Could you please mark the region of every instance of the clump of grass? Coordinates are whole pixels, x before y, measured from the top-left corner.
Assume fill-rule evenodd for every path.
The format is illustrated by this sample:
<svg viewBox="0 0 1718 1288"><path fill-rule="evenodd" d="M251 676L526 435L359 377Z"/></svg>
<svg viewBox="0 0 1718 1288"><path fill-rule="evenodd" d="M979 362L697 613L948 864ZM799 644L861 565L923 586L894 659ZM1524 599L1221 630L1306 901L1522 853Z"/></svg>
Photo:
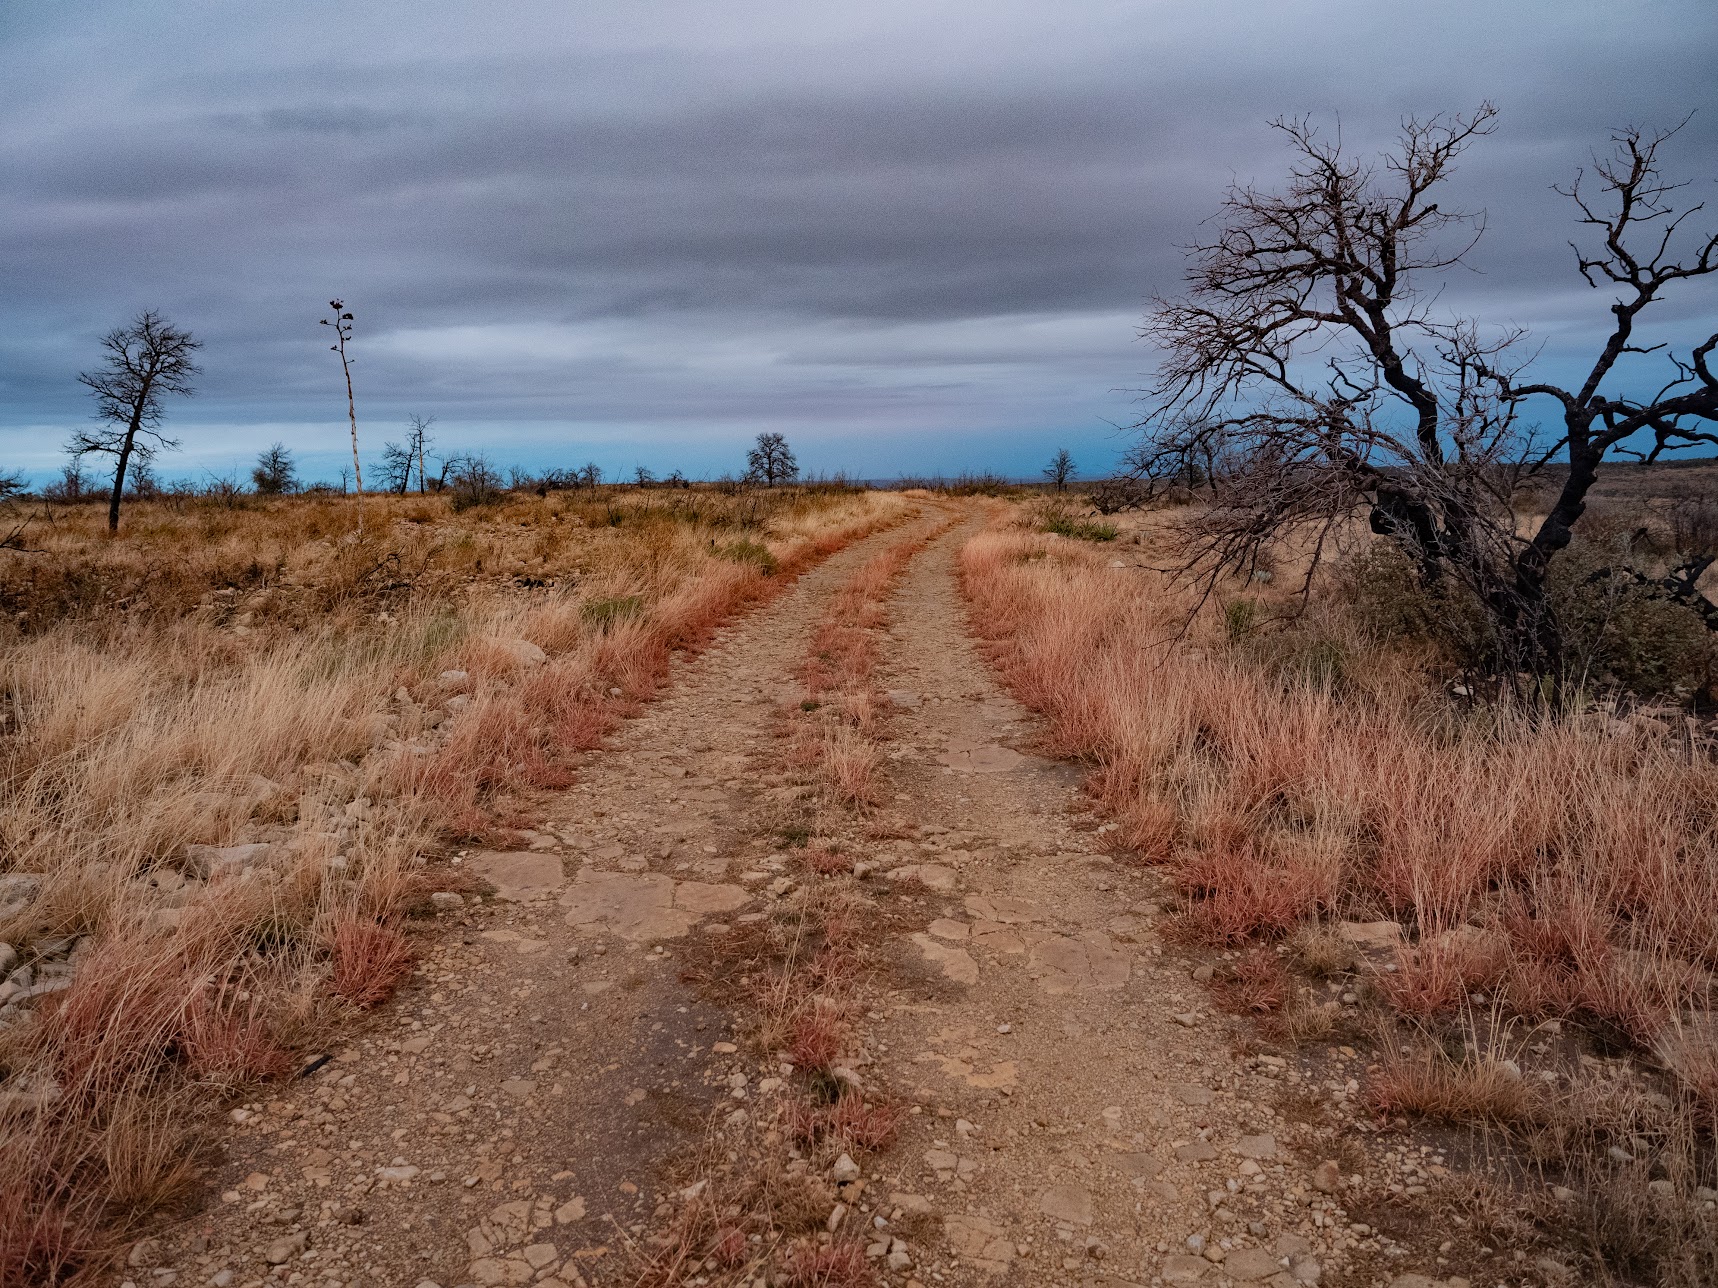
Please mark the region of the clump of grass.
<svg viewBox="0 0 1718 1288"><path fill-rule="evenodd" d="M1377 1113L1457 1123L1483 1122L1505 1127L1524 1127L1543 1121L1546 1106L1534 1084L1524 1080L1520 1070L1497 1059L1468 1056L1453 1060L1433 1043L1430 1050L1411 1053L1398 1048L1385 1051L1379 1068L1371 1074L1365 1091L1367 1102Z"/></svg>
<svg viewBox="0 0 1718 1288"><path fill-rule="evenodd" d="M764 545L748 538L723 544L718 552L722 558L754 567L765 576L775 575L779 567L779 559Z"/></svg>
<svg viewBox="0 0 1718 1288"><path fill-rule="evenodd" d="M606 633L621 623L636 619L644 612L644 597L637 595L614 595L594 598L584 601L580 606L581 617L595 630Z"/></svg>
<svg viewBox="0 0 1718 1288"><path fill-rule="evenodd" d="M1116 539L1119 529L1114 525L1103 521L1083 519L1059 513L1052 513L1044 519L1041 530L1047 533L1089 542L1109 542Z"/></svg>
<svg viewBox="0 0 1718 1288"><path fill-rule="evenodd" d="M331 937L332 971L329 990L335 995L358 1009L367 1009L387 1000L410 972L415 960L415 953L409 940L396 927L355 916L344 916L337 922Z"/></svg>

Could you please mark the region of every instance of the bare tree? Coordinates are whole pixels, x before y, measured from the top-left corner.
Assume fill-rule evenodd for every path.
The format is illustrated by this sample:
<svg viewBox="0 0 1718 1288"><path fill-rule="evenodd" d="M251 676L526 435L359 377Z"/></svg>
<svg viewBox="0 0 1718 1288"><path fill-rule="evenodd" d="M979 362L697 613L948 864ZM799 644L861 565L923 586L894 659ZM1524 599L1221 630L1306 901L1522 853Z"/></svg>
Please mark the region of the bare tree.
<svg viewBox="0 0 1718 1288"><path fill-rule="evenodd" d="M1164 355L1130 460L1134 475L1158 483L1209 485L1212 503L1184 521L1189 573L1197 569L1208 591L1224 573L1250 571L1264 546L1287 535L1309 539L1308 584L1338 525L1362 507L1374 531L1399 543L1429 585L1451 576L1470 589L1494 625L1498 673L1560 678L1561 639L1546 593L1546 569L1569 541L1601 461L1646 440L1645 457L1718 439L1718 383L1708 365L1718 335L1703 340L1685 357L1631 343L1635 320L1670 284L1718 271L1718 237L1703 236L1674 258L1687 211L1673 210L1657 154L1670 133L1618 132L1611 152L1569 189L1583 223L1600 231L1601 249L1576 254L1587 282L1617 288L1613 328L1577 389L1527 379L1523 332L1440 311L1437 280L1461 261L1483 232L1482 218L1443 209L1434 195L1466 148L1493 130L1497 111L1486 103L1473 114L1406 121L1397 151L1371 161L1356 160L1302 119L1275 121L1296 156L1284 193L1233 188L1224 201L1216 237L1193 246L1186 297L1158 300L1141 331ZM1547 520L1530 538L1518 534L1509 503L1514 492L1566 453L1570 466ZM1621 356L1663 352L1669 378L1644 401L1614 385ZM1524 422L1524 406L1546 398L1561 412L1561 429L1545 435Z"/></svg>
<svg viewBox="0 0 1718 1288"><path fill-rule="evenodd" d="M252 480L257 492L261 495L280 496L297 491L300 486L291 452L281 442L276 442L259 454L256 465L252 471Z"/></svg>
<svg viewBox="0 0 1718 1288"><path fill-rule="evenodd" d="M758 434L754 447L747 452L748 478L761 481L772 487L778 483L791 481L799 475L798 463L784 436L776 431Z"/></svg>
<svg viewBox="0 0 1718 1288"><path fill-rule="evenodd" d="M434 441L430 432L436 421L436 417L413 414L409 417L409 427L405 447L408 453L415 456L418 472L420 494L427 492L427 481L425 463L427 449Z"/></svg>
<svg viewBox="0 0 1718 1288"><path fill-rule="evenodd" d="M647 467L640 465L635 467L635 485L642 489L648 489L654 486L656 482L655 474Z"/></svg>
<svg viewBox="0 0 1718 1288"><path fill-rule="evenodd" d="M389 441L384 443L381 468L384 485L389 492L403 496L409 488L413 471L418 468L418 463L409 446Z"/></svg>
<svg viewBox="0 0 1718 1288"><path fill-rule="evenodd" d="M599 466L593 462L588 462L574 473L579 485L595 489L602 483L603 472Z"/></svg>
<svg viewBox="0 0 1718 1288"><path fill-rule="evenodd" d="M1059 448L1049 464L1041 472L1053 485L1057 492L1065 492L1067 483L1076 473L1076 467L1070 452L1065 448Z"/></svg>
<svg viewBox="0 0 1718 1288"><path fill-rule="evenodd" d="M340 356L348 397L348 404L359 534L362 534L364 526L362 505L363 489L353 387L350 371L350 360L345 348L352 335L354 315L346 310L342 300L334 299L329 302L333 317L320 319L320 323L334 328L336 343L330 348Z"/></svg>
<svg viewBox="0 0 1718 1288"><path fill-rule="evenodd" d="M107 519L110 533L117 530L127 471L133 459L146 464L158 451L176 449L179 443L161 433L164 395L188 396L194 392L192 377L199 373L192 356L201 345L192 335L171 325L157 311L147 310L126 326L111 331L100 340L106 355L102 368L77 377L95 395L100 428L76 432L66 447L76 460L91 454L111 455L116 458Z"/></svg>

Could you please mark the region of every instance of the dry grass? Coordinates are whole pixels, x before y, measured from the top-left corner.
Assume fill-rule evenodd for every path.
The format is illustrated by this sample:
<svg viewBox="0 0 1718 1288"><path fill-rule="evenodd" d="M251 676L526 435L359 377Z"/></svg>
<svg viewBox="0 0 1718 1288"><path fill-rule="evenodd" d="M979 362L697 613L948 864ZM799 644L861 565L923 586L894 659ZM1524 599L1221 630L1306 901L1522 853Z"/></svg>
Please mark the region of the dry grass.
<svg viewBox="0 0 1718 1288"><path fill-rule="evenodd" d="M500 832L532 818L537 794L570 782L577 756L657 691L675 649L697 648L727 616L764 599L810 563L904 512L897 496L614 494L604 499L520 498L455 516L441 499L373 499L366 538L351 532L351 507L307 497L236 509L134 505L117 542L100 536L95 512L60 511L30 534L45 555L10 555L0 574L0 865L41 878L41 894L0 925L0 938L24 951L55 936L87 936L71 988L0 1037L0 1286L52 1282L94 1265L178 1185L212 1095L290 1069L288 1047L387 997L411 968L400 912L437 884L434 860L449 839ZM212 869L187 846L269 845L268 852Z"/></svg>
<svg viewBox="0 0 1718 1288"><path fill-rule="evenodd" d="M833 596L812 637L804 672L806 720L796 732L789 763L812 769L829 803L862 810L878 803L882 757L875 735L878 714L886 705L874 688L877 631L886 621L886 604L893 585L911 559L955 520L946 517L916 531L863 564Z"/></svg>
<svg viewBox="0 0 1718 1288"><path fill-rule="evenodd" d="M1094 787L1128 834L1149 839L1141 858L1166 864L1184 898L1180 929L1201 942L1232 945L1287 936L1323 917L1399 918L1405 946L1383 988L1400 1009L1418 1015L1452 1014L1475 989L1499 990L1516 1014L1583 1018L1612 1028L1644 1048L1709 1005L1710 972L1718 968L1718 854L1712 823L1718 766L1689 756L1680 741L1577 724L1540 724L1504 713L1461 719L1397 689L1336 694L1329 687L1285 681L1214 641L1173 642L1185 604L1154 579L1113 570L1082 545L995 531L978 537L962 553L965 583L996 660L1014 689L1048 716L1059 749L1095 760Z"/></svg>
<svg viewBox="0 0 1718 1288"><path fill-rule="evenodd" d="M1259 946L1216 982L1221 1000L1282 1040L1318 1039L1351 1022L1284 974L1286 963L1316 978L1350 976L1363 1001L1470 1046L1461 1058L1389 1048L1368 1089L1379 1112L1501 1126L1523 1142L1556 1136L1559 1169L1626 1198L1590 1227L1618 1231L1586 1254L1596 1282L1612 1282L1611 1271L1695 1283L1678 1265L1706 1266L1714 1234L1627 1197L1647 1181L1606 1171L1606 1152L1630 1119L1613 1098L1551 1097L1546 1084L1478 1051L1516 1019L1574 1021L1565 1031L1590 1043L1632 1045L1641 1077L1666 1075L1680 1135L1697 1142L1675 1155L1711 1185L1718 1032L1713 1016L1718 950L1718 765L1641 721L1533 719L1507 710L1461 712L1425 684L1416 665L1350 633L1314 601L1315 649L1289 635L1250 641L1213 604L1183 637L1189 602L1154 573L1116 569L1084 543L1000 529L977 536L961 553L964 585L994 663L1017 694L1048 717L1052 749L1092 764L1091 787L1120 826L1111 843L1135 861L1163 866L1180 895L1175 931L1204 945ZM1391 919L1403 932L1394 960L1365 964L1331 923Z"/></svg>

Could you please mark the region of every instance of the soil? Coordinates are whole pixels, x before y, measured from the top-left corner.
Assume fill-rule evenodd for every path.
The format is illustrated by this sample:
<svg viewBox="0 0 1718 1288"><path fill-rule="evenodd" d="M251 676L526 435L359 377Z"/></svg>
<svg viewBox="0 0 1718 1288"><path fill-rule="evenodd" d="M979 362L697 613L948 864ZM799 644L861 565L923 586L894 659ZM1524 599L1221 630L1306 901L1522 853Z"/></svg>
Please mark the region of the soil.
<svg viewBox="0 0 1718 1288"><path fill-rule="evenodd" d="M797 862L809 789L785 757L810 633L836 589L903 530L856 542L678 666L663 696L590 758L518 851L459 856L495 890L424 923L418 973L317 1068L231 1110L199 1211L139 1247L111 1282L150 1285L604 1285L637 1283L703 1180L782 1165L827 1185L821 1206L794 1236L811 1246L863 1245L872 1281L890 1284L1461 1284L1440 1229L1413 1215L1444 1157L1399 1133L1384 1141L1349 1107L1364 1060L1347 1047L1309 1062L1262 1047L1246 1021L1217 1012L1194 972L1221 961L1184 952L1162 934L1164 895L1154 874L1108 853L1105 827L1081 789L1083 769L1042 754L1040 721L1000 688L970 636L954 560L985 514L926 503L923 527L960 519L912 560L897 584L878 640L887 785L881 806L863 813L815 813L817 833L875 870L818 878ZM795 1144L776 1128L797 1076L757 1042L751 999L711 983L711 957L810 894L823 881L866 908L876 970L864 985L865 1021L841 1072L905 1113L893 1144L856 1162ZM686 1263L682 1283L859 1283L865 1279L793 1278L768 1235L737 1260Z"/></svg>

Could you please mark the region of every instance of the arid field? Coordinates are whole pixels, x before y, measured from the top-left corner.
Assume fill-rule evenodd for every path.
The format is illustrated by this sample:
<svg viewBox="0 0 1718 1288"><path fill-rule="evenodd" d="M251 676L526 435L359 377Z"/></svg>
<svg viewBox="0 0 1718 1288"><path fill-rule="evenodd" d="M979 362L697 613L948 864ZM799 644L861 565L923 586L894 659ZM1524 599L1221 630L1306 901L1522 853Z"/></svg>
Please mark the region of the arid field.
<svg viewBox="0 0 1718 1288"><path fill-rule="evenodd" d="M437 1285L1248 1284L1708 1284L1718 1279L1717 793L1705 637L1650 594L1601 582L1581 700L1556 713L1475 683L1453 608L1420 600L1359 523L1303 598L1296 548L1204 597L1169 573L1183 503L1099 515L1077 489L702 487L518 492L459 509L448 496L366 497L362 536L351 497L183 498L132 504L115 539L95 506L51 505L0 567L0 1284ZM1619 477L1593 539L1667 544L1678 488Z"/></svg>

